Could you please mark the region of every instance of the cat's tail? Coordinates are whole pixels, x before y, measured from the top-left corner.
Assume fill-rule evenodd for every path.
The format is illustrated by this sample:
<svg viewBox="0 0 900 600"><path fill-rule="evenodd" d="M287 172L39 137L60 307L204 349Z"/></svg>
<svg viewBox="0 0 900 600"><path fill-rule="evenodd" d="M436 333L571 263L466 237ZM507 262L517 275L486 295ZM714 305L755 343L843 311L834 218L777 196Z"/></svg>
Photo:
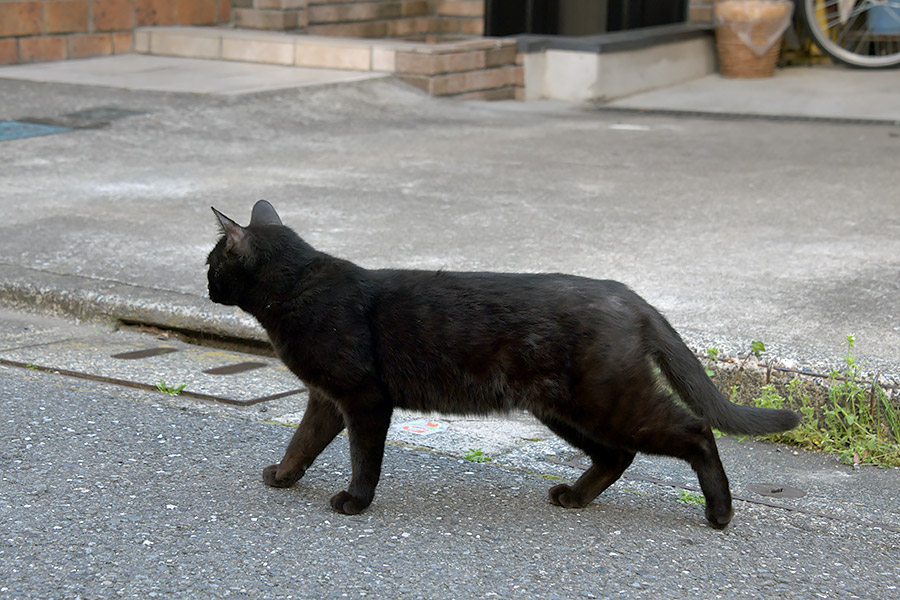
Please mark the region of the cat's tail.
<svg viewBox="0 0 900 600"><path fill-rule="evenodd" d="M780 409L768 409L744 406L731 403L714 385L699 360L686 345L678 334L662 315L651 308L652 314L648 328L651 334L648 340L651 354L670 383L681 399L691 410L704 419L714 428L726 433L749 435L759 435L784 431L794 428L799 422L799 416L790 410Z"/></svg>

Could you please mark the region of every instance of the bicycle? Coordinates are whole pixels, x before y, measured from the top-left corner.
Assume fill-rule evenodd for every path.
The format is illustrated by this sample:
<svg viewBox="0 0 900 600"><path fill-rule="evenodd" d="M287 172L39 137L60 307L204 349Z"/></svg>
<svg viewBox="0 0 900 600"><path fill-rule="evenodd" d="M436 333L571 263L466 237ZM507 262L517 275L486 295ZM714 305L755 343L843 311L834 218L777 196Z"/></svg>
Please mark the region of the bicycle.
<svg viewBox="0 0 900 600"><path fill-rule="evenodd" d="M900 0L796 0L797 19L803 22L813 41L825 55L837 62L854 67L869 68L886 68L900 65Z"/></svg>

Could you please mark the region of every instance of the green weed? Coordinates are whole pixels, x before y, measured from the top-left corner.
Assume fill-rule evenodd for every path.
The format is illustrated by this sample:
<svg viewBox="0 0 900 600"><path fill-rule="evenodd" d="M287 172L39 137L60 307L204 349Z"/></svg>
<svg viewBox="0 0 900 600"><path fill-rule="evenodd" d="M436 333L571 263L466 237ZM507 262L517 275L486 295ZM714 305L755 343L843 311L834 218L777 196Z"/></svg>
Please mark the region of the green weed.
<svg viewBox="0 0 900 600"><path fill-rule="evenodd" d="M679 496L678 501L689 505L705 506L705 498L700 494L699 494L685 490L679 490Z"/></svg>
<svg viewBox="0 0 900 600"><path fill-rule="evenodd" d="M832 371L827 400L820 406L814 405L807 394L802 391L800 379L793 379L787 387L787 397L778 394L773 385L764 386L754 401L756 406L768 408L792 407L801 413L801 423L791 431L765 436L769 440L835 453L847 464L871 464L879 466L900 466L900 411L877 383L865 384L860 381L860 366L853 352L855 337L849 334L844 344L847 349L844 359L845 363L843 371Z"/></svg>
<svg viewBox="0 0 900 600"><path fill-rule="evenodd" d="M750 350L742 360L735 372L731 387L731 398L734 399L737 395L739 390L737 382L740 375L750 358L754 356L759 360L763 352L765 352L765 344L761 341L752 341Z"/></svg>
<svg viewBox="0 0 900 600"><path fill-rule="evenodd" d="M761 354L765 352L765 344L761 341L751 341L751 354L756 356L758 360L761 358Z"/></svg>
<svg viewBox="0 0 900 600"><path fill-rule="evenodd" d="M183 391L186 386L186 383L176 387L172 387L167 384L163 379L160 379L156 385L156 388L160 391L170 395L177 396Z"/></svg>
<svg viewBox="0 0 900 600"><path fill-rule="evenodd" d="M481 463L492 460L484 454L482 450L478 449L469 449L469 450L463 457L463 458L472 462Z"/></svg>
<svg viewBox="0 0 900 600"><path fill-rule="evenodd" d="M712 347L707 349L707 363L705 369L706 373L709 377L713 377L715 375L715 371L713 368L718 358L719 354L719 349L716 347Z"/></svg>

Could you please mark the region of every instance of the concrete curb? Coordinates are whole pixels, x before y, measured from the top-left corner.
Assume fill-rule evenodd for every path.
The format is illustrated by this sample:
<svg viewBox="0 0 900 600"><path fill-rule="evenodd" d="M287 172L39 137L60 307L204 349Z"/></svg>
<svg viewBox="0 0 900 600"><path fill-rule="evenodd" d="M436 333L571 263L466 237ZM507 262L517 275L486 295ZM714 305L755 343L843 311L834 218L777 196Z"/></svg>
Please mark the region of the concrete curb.
<svg viewBox="0 0 900 600"><path fill-rule="evenodd" d="M218 338L232 344L269 345L268 337L255 319L236 308L216 305L207 298L177 291L139 286L127 283L68 274L60 274L0 263L0 304L9 308L71 318L84 321L111 322L157 327L202 337ZM819 373L827 373L841 364L837 355L833 362L804 360L782 348L768 353L764 362L754 361L744 365L746 374L753 373L754 389L767 384L771 375L782 383L796 377L809 381L821 380ZM694 332L682 331L681 335L699 358L722 379L720 383L727 390L727 380L732 377L735 366L743 361L747 345L736 343L731 347L722 349L720 360L706 361ZM900 383L896 374L883 370L877 375L877 370L866 374L880 376L879 383L893 392Z"/></svg>
<svg viewBox="0 0 900 600"><path fill-rule="evenodd" d="M6 264L0 266L0 303L12 308L47 313L89 321L118 321L193 332L224 338L257 342L268 342L265 334L252 317L217 307L205 298L169 290L141 287L126 283L71 275L58 274Z"/></svg>

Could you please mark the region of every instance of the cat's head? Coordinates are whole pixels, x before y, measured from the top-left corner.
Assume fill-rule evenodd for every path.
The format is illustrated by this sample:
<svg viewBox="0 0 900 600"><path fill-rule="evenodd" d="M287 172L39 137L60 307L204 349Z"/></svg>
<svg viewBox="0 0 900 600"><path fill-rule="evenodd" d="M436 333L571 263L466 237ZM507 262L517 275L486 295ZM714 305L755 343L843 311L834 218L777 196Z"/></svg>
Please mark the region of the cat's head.
<svg viewBox="0 0 900 600"><path fill-rule="evenodd" d="M253 206L250 223L244 228L212 207L221 228L222 236L207 258L208 270L208 288L210 299L217 303L228 305L243 305L242 300L257 290L261 263L273 254L271 245L279 236L282 230L286 230L273 206L265 200L260 200Z"/></svg>

